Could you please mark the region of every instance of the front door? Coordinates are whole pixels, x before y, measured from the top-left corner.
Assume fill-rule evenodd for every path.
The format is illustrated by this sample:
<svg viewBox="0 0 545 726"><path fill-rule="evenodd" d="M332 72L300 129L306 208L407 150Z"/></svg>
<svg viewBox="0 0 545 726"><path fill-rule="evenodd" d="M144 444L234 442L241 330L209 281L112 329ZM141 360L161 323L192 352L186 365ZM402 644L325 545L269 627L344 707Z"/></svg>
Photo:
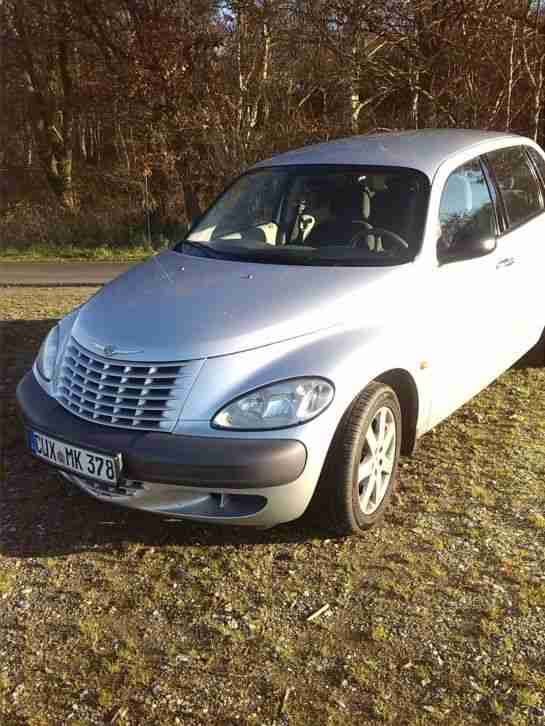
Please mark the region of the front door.
<svg viewBox="0 0 545 726"><path fill-rule="evenodd" d="M506 318L513 314L510 310L506 294L514 274L513 266L502 265L503 253L498 249L482 257L440 264L435 271L431 314L435 335L430 347L430 372L432 379L432 398L429 425L433 426L451 413L494 380L512 361L514 343L505 337ZM442 193L439 210L440 237L438 243L438 258L442 249L461 244L473 237L494 239L498 233L498 221L490 187L479 159L475 158L459 167L447 177Z"/></svg>

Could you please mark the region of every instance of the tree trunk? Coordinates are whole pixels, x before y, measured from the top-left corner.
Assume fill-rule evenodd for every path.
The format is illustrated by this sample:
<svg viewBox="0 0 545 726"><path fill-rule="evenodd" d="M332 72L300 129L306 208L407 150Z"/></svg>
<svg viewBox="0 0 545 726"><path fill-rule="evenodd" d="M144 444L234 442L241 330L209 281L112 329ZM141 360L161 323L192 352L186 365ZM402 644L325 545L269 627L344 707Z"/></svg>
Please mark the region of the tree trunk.
<svg viewBox="0 0 545 726"><path fill-rule="evenodd" d="M74 44L68 35L59 33L52 48L45 70L39 66L44 64L43 58L39 57L28 33L33 21L25 13L29 11L21 2L14 5L14 16L24 68L23 73L29 104L29 120L36 142L39 159L51 189L62 206L69 210L74 210L76 205L72 179L73 165L74 130L76 121L73 95L73 77ZM61 5L55 9L57 14L50 20L59 28L67 26L66 8Z"/></svg>
<svg viewBox="0 0 545 726"><path fill-rule="evenodd" d="M352 134L359 134L359 117L361 109L361 106L359 90L352 85L350 91L350 129Z"/></svg>
<svg viewBox="0 0 545 726"><path fill-rule="evenodd" d="M414 129L419 129L420 109L420 71L417 69L414 74L414 79L412 93L411 113L411 117L412 125Z"/></svg>
<svg viewBox="0 0 545 726"><path fill-rule="evenodd" d="M349 90L349 127L352 134L358 134L359 130L359 117L361 109L360 88L359 55L359 44L357 41L357 35L358 31L356 27L351 30L356 37L350 50L351 54L351 66Z"/></svg>
<svg viewBox="0 0 545 726"><path fill-rule="evenodd" d="M517 24L514 20L511 41L509 59L509 67L508 82L507 97L506 120L505 129L506 131L510 130L511 124L512 103L512 99L514 84L514 68L515 44Z"/></svg>
<svg viewBox="0 0 545 726"><path fill-rule="evenodd" d="M542 55L539 62L539 67L537 75L537 80L534 94L533 123L533 140L538 142L541 120L542 106L544 79L544 58Z"/></svg>
<svg viewBox="0 0 545 726"><path fill-rule="evenodd" d="M201 213L198 198L192 187L191 183L183 182L182 186L184 201L187 222L190 223L198 217Z"/></svg>
<svg viewBox="0 0 545 726"><path fill-rule="evenodd" d="M65 154L50 154L48 160L42 155L42 162L50 187L63 207L70 211L74 211L76 207L76 202L73 188L72 173L72 151Z"/></svg>

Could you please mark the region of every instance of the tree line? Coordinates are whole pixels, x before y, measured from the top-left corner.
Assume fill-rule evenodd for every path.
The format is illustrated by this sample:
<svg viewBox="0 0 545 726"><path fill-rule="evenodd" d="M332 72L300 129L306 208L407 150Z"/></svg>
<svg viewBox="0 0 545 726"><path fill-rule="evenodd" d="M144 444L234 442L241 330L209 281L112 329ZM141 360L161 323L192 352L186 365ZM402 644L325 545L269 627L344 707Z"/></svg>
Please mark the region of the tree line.
<svg viewBox="0 0 545 726"><path fill-rule="evenodd" d="M21 202L54 205L64 214L77 215L102 204L136 215L146 204L158 219L185 221L195 216L227 181L256 160L290 147L341 136L383 130L432 127L464 127L512 130L542 141L545 70L545 14L542 0L208 0L3 0L0 4L0 65L2 96L0 166L2 170L0 215Z"/></svg>

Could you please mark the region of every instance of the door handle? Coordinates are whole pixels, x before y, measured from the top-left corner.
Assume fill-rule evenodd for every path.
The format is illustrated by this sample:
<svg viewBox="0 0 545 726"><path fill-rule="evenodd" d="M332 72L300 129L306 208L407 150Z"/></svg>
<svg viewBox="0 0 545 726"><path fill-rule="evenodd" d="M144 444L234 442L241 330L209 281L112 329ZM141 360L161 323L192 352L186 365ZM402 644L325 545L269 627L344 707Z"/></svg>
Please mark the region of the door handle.
<svg viewBox="0 0 545 726"><path fill-rule="evenodd" d="M514 257L508 257L510 258L505 258L499 261L496 266L496 269L504 268L509 267L515 264L516 261Z"/></svg>

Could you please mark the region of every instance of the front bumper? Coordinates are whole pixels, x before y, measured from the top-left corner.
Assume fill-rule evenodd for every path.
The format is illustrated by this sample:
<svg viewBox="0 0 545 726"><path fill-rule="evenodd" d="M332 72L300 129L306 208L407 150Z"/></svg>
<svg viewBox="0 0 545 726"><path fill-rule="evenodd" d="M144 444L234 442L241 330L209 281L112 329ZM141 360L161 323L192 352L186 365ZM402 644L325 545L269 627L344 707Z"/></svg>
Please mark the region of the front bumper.
<svg viewBox="0 0 545 726"><path fill-rule="evenodd" d="M305 510L315 485L304 475L308 451L303 443L295 439L239 438L224 436L194 436L113 428L85 421L68 412L42 389L32 372L28 372L18 385L17 399L26 427L84 448L114 455L120 453L123 458L123 479L118 487L107 488L67 472L63 475L95 498L172 517L260 526L269 526L296 518Z"/></svg>

